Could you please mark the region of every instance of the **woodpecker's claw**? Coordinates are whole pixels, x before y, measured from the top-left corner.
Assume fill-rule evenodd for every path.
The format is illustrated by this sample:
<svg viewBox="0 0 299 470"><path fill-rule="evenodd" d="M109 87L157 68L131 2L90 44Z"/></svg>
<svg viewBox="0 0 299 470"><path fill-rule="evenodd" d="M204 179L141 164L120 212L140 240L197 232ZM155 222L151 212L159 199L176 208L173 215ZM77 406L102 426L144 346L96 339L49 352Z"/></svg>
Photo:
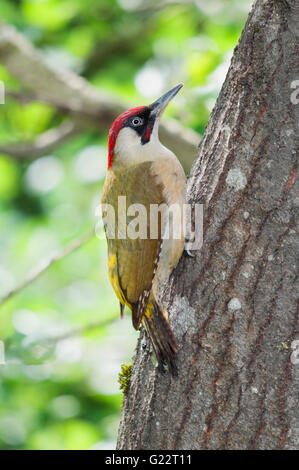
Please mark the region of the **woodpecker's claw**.
<svg viewBox="0 0 299 470"><path fill-rule="evenodd" d="M185 250L188 255L189 256L193 258L196 256L192 253L191 252L191 251L187 249L188 250Z"/></svg>

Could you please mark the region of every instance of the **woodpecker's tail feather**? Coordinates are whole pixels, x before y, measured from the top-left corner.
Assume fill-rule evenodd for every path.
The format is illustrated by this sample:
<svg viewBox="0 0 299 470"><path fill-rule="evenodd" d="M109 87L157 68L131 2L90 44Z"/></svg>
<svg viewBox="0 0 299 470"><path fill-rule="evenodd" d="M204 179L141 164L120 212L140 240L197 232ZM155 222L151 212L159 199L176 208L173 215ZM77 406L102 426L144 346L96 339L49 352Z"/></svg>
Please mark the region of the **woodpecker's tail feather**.
<svg viewBox="0 0 299 470"><path fill-rule="evenodd" d="M165 373L165 365L167 364L172 376L177 377L178 373L175 358L177 351L177 343L169 324L168 319L166 318L156 302L154 302L149 304L143 317L142 321L149 336L158 361L160 371Z"/></svg>

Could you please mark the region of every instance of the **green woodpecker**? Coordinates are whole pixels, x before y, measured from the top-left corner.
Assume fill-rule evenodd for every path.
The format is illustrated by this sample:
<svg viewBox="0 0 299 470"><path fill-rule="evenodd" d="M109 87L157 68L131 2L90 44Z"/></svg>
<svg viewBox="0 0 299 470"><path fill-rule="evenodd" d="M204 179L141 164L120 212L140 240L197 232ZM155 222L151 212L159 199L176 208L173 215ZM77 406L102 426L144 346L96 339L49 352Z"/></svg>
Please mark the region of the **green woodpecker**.
<svg viewBox="0 0 299 470"><path fill-rule="evenodd" d="M178 375L175 360L177 349L176 340L170 327L167 312L163 309L159 293L160 286L168 280L172 271L177 264L184 249L184 235L182 230L173 235L173 230L183 226L182 208L185 201L186 180L184 171L176 156L159 142L158 131L160 117L171 99L176 95L184 84L179 84L149 106L142 106L126 111L117 118L110 128L108 142L108 170L101 198L102 208L108 204L114 208L115 219L108 211L103 217L108 247L108 266L110 281L120 302L121 317L125 305L131 309L133 326L136 330L143 324L151 340L161 371L165 371L164 367L167 363L172 375ZM126 208L135 203L141 205L145 208L147 224L147 237L131 238L127 236L126 228L132 219L127 215L119 214L120 196L126 196ZM175 211L169 216L168 236L165 236L166 224L159 219L155 237L151 237L150 216L151 208L162 204L167 208L173 205L180 208L179 212Z"/></svg>

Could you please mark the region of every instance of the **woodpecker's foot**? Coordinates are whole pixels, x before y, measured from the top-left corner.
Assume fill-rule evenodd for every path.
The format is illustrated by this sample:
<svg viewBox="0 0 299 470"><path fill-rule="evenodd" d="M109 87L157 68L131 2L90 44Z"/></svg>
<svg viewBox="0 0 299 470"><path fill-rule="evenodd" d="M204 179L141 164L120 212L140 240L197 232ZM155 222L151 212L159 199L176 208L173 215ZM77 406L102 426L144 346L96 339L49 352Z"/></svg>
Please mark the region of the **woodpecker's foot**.
<svg viewBox="0 0 299 470"><path fill-rule="evenodd" d="M166 361L164 360L162 360L158 362L158 369L160 373L164 374L168 371L168 367Z"/></svg>
<svg viewBox="0 0 299 470"><path fill-rule="evenodd" d="M185 250L185 251L188 255L188 256L193 258L196 256L189 250Z"/></svg>

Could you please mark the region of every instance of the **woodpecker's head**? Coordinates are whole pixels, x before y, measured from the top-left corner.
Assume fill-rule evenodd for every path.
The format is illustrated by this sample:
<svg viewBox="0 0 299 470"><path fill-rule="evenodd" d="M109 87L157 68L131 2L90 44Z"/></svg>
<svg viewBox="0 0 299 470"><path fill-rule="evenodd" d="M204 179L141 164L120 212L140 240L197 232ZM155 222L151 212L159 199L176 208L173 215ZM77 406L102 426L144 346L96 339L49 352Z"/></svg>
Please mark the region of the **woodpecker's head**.
<svg viewBox="0 0 299 470"><path fill-rule="evenodd" d="M131 109L118 116L110 128L108 140L108 171L116 161L121 160L121 163L136 163L149 152L151 151L150 147L159 144L158 131L159 122L160 118L171 99L175 96L182 87L184 83L181 83L163 95L157 100L149 106L142 106Z"/></svg>

